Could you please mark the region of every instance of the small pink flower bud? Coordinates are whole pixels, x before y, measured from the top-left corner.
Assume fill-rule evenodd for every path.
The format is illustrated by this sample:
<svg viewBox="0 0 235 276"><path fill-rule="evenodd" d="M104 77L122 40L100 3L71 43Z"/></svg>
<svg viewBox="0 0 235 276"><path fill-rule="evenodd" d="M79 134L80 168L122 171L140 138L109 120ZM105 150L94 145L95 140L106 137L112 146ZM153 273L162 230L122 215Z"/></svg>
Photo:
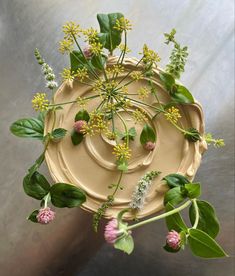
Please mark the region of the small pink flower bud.
<svg viewBox="0 0 235 276"><path fill-rule="evenodd" d="M104 236L106 241L111 244L114 244L121 232L118 228L118 223L117 219L113 219L111 220L106 224L105 229Z"/></svg>
<svg viewBox="0 0 235 276"><path fill-rule="evenodd" d="M180 235L179 233L174 230L173 230L169 232L166 238L166 242L170 248L171 247L173 249L179 249L181 240Z"/></svg>
<svg viewBox="0 0 235 276"><path fill-rule="evenodd" d="M39 223L43 224L47 224L52 221L54 220L55 216L55 212L53 211L48 207L44 208L42 208L40 209L38 214L37 215L37 219Z"/></svg>
<svg viewBox="0 0 235 276"><path fill-rule="evenodd" d="M145 149L149 151L155 150L154 149L155 147L155 143L154 143L150 141L148 141L144 146Z"/></svg>
<svg viewBox="0 0 235 276"><path fill-rule="evenodd" d="M83 133L82 130L82 129L84 126L85 124L86 126L86 121L84 120L79 120L75 122L74 126L74 130L78 133Z"/></svg>
<svg viewBox="0 0 235 276"><path fill-rule="evenodd" d="M91 58L93 54L91 50L91 47L90 46L86 46L83 50L83 53L86 58L86 59L90 59Z"/></svg>

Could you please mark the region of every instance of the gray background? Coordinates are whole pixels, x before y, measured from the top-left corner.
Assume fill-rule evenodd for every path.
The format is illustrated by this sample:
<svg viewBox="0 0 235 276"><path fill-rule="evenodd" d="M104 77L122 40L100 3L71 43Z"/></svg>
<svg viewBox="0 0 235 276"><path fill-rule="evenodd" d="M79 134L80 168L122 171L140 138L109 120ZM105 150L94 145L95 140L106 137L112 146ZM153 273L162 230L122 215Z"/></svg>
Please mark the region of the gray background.
<svg viewBox="0 0 235 276"><path fill-rule="evenodd" d="M0 103L1 149L0 162L1 166L0 235L0 276L16 275L33 276L44 275L115 275L149 275L168 276L172 275L229 276L234 275L234 159L234 8L232 0L186 0L182 1L172 0L144 0L87 1L23 0L0 0L0 87L1 99ZM226 147L217 150L212 147L206 152L196 178L203 183L203 198L213 203L216 208L221 224L221 231L217 239L232 257L219 260L205 260L194 258L188 250L175 255L166 254L161 247L164 241L166 229L163 221L149 225L134 231L135 250L131 257L117 251L103 243L102 233L96 235L90 230L91 216L79 209L67 210L58 210L55 222L45 227L27 222L24 218L38 206L36 201L25 196L22 190L22 179L26 171L41 151L41 143L12 137L8 130L10 123L19 118L33 115L30 102L32 94L43 89L44 83L38 67L33 57L33 49L37 46L58 74L69 60L58 53L58 41L62 38L61 25L68 20L78 21L82 26L97 26L96 13L117 11L124 13L132 22L134 27L129 36L129 43L133 56L137 55L144 43L157 50L162 58L161 67L168 62L169 47L165 46L162 33L169 31L173 26L178 30L177 38L184 44L189 46L190 54L182 80L204 107L207 131L225 139ZM47 174L45 166L43 170Z"/></svg>

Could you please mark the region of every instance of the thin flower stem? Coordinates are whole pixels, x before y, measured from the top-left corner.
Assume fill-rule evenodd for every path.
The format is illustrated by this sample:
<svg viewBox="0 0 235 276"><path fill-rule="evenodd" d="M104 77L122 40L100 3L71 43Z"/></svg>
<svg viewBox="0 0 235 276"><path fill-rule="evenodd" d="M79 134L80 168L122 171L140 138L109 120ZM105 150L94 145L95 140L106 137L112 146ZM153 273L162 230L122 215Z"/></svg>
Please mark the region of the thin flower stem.
<svg viewBox="0 0 235 276"><path fill-rule="evenodd" d="M192 228L196 229L198 225L200 215L199 214L199 209L197 204L197 200L196 199L192 199L192 202L195 209L195 220L194 224Z"/></svg>
<svg viewBox="0 0 235 276"><path fill-rule="evenodd" d="M144 225L158 220L174 214L184 209L190 205L191 204L191 200L186 201L184 204L183 204L177 208L174 209L165 213L154 217L140 222L130 226L128 226L126 230L131 230L139 227Z"/></svg>
<svg viewBox="0 0 235 276"><path fill-rule="evenodd" d="M166 113L165 110L164 110L160 108L154 107L156 106L150 105L148 104L134 99L127 97L127 99L129 99L131 101L136 102L143 105L147 106L159 111L159 112Z"/></svg>
<svg viewBox="0 0 235 276"><path fill-rule="evenodd" d="M112 192L112 196L116 196L115 195L119 188L121 180L123 176L123 171L121 171L118 181L118 182L113 193Z"/></svg>
<svg viewBox="0 0 235 276"><path fill-rule="evenodd" d="M126 145L128 148L129 144L129 135L127 126L122 116L117 112L115 112L116 114L122 122L124 126L126 135Z"/></svg>
<svg viewBox="0 0 235 276"><path fill-rule="evenodd" d="M49 107L57 106L69 104L73 103L77 103L77 100L72 101L66 102L55 104L50 104ZM86 100L96 98L100 96L101 95L94 95L92 96L83 98L83 100Z"/></svg>

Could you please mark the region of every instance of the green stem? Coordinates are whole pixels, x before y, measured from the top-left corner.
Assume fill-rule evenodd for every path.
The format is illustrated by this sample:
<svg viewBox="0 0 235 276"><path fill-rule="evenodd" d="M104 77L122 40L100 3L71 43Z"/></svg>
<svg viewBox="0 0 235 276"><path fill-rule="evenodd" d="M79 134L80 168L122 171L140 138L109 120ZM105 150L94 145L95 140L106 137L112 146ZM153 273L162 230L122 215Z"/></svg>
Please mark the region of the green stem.
<svg viewBox="0 0 235 276"><path fill-rule="evenodd" d="M187 201L183 204L177 208L176 208L172 210L157 216L151 218L140 222L130 226L128 226L126 230L131 230L139 227L144 225L158 220L174 214L184 209L190 205L191 204L191 200L189 200Z"/></svg>
<svg viewBox="0 0 235 276"><path fill-rule="evenodd" d="M196 199L192 199L192 202L195 209L195 220L194 224L192 228L196 229L198 225L199 219L200 218L198 205L197 204L197 200Z"/></svg>
<svg viewBox="0 0 235 276"><path fill-rule="evenodd" d="M69 104L73 103L77 103L77 100L72 101L66 102L55 104L50 104L49 107L57 106ZM88 97L82 98L85 100L96 98L100 96L101 95L96 95L98 94Z"/></svg>
<svg viewBox="0 0 235 276"><path fill-rule="evenodd" d="M124 120L121 115L117 112L115 112L116 114L122 122L124 126L125 130L126 138L126 145L128 148L129 144L129 135L127 126Z"/></svg>
<svg viewBox="0 0 235 276"><path fill-rule="evenodd" d="M150 105L146 103L140 101L127 97L127 99L129 99L131 101L136 102L143 105L147 106L159 111L159 112L166 113L165 110L164 110L160 108L155 107L157 106Z"/></svg>

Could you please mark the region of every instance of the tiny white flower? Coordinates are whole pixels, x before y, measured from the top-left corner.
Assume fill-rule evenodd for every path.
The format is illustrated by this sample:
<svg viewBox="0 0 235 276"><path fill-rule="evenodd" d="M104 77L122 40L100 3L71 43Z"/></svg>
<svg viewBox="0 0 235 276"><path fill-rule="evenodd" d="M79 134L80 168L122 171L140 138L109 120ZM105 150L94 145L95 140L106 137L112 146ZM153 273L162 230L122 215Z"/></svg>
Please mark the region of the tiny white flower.
<svg viewBox="0 0 235 276"><path fill-rule="evenodd" d="M58 85L56 81L49 81L46 83L46 87L49 87L47 88L52 89L58 87Z"/></svg>

